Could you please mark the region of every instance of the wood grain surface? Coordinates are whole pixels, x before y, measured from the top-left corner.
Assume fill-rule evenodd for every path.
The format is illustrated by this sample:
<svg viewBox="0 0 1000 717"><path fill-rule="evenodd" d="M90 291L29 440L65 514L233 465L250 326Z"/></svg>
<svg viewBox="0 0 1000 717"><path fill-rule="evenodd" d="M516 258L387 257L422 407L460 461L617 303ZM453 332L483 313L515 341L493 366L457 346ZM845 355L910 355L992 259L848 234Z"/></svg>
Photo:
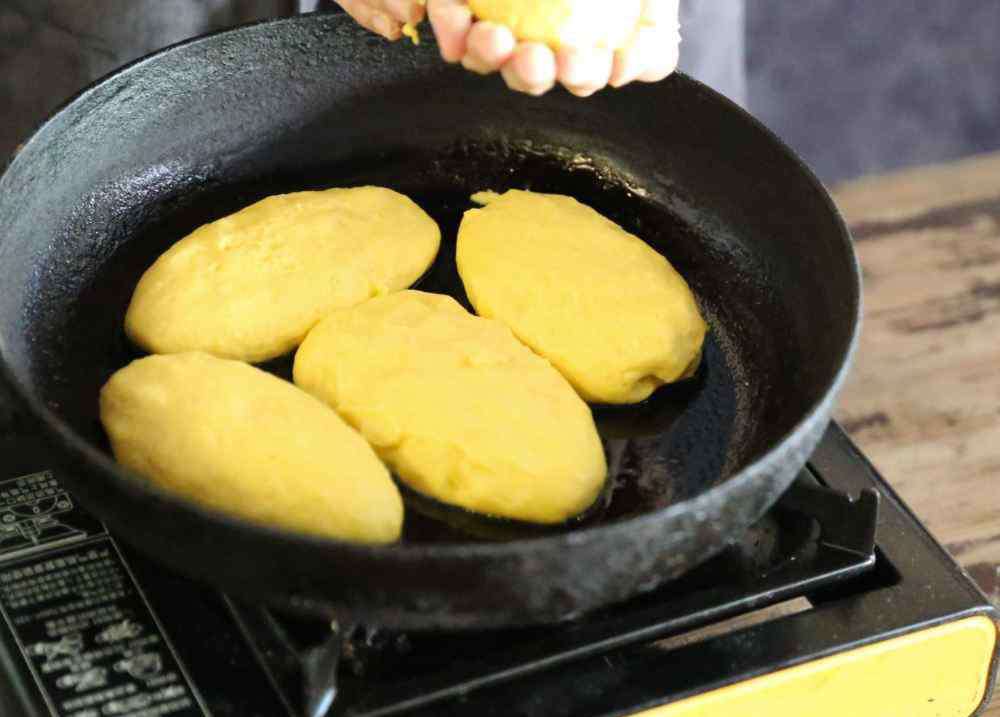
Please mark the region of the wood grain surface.
<svg viewBox="0 0 1000 717"><path fill-rule="evenodd" d="M860 180L835 188L833 193L855 236L865 281L865 322L859 357L836 417L888 480L994 601L1000 604L1000 153L955 163ZM1000 717L1000 699L984 714Z"/></svg>

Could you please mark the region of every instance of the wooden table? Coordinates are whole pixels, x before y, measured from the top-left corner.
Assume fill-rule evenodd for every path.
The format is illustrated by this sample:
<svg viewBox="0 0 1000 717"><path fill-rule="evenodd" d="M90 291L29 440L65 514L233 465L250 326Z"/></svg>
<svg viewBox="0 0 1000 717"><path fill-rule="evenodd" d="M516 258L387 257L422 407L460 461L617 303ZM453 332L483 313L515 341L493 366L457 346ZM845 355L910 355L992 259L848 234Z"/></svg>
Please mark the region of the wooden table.
<svg viewBox="0 0 1000 717"><path fill-rule="evenodd" d="M994 601L1000 604L1000 153L956 163L856 181L833 189L834 196L853 230L865 280L865 324L858 359L836 417L888 480ZM1000 717L999 698L985 715Z"/></svg>

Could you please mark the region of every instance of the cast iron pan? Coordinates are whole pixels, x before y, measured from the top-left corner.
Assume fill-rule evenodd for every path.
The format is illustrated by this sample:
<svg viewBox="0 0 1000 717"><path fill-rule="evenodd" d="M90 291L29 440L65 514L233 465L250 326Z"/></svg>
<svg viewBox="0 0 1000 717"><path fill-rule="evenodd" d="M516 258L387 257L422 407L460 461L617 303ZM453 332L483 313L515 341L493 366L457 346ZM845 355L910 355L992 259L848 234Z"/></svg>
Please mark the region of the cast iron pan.
<svg viewBox="0 0 1000 717"><path fill-rule="evenodd" d="M783 493L819 440L856 341L860 299L858 270L847 231L823 188L789 150L739 108L684 75L579 100L558 90L539 100L512 94L496 78L484 79L440 63L433 45L388 44L361 31L343 17L317 15L250 26L189 42L135 63L82 93L47 122L14 158L0 182L0 355L6 380L52 439L52 462L71 491L121 537L164 563L243 598L261 599L304 614L345 617L410 629L514 626L567 619L655 587L706 559L753 523ZM386 185L410 195L442 224L442 253L420 288L463 297L454 264L455 229L473 191L516 187L572 194L648 240L689 279L712 326L702 369L692 382L662 390L641 407L594 409L609 452L613 483L602 503L580 523L545 533L424 515L418 500L409 511L403 543L376 549L305 537L240 522L163 494L113 464L97 416L97 391L110 374L136 355L122 333L123 314L139 274L168 246L191 230L273 192L364 183Z"/></svg>

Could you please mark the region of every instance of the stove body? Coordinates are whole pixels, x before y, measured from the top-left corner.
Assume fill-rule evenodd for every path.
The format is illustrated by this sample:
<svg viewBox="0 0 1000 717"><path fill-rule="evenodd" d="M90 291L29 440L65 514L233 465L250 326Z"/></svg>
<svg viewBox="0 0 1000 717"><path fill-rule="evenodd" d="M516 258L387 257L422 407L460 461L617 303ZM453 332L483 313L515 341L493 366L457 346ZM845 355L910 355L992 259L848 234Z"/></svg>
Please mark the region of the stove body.
<svg viewBox="0 0 1000 717"><path fill-rule="evenodd" d="M80 508L47 468L47 446L16 422L0 435L0 614L0 714L13 717L138 715L263 717L325 714L358 717L582 717L752 715L874 716L973 715L986 708L996 675L997 617L994 608L834 424L799 479L778 506L727 551L684 578L639 598L569 624L544 628L467 634L391 634L355 626L318 624L277 615L262 607L242 604L165 570L118 543L102 524Z"/></svg>

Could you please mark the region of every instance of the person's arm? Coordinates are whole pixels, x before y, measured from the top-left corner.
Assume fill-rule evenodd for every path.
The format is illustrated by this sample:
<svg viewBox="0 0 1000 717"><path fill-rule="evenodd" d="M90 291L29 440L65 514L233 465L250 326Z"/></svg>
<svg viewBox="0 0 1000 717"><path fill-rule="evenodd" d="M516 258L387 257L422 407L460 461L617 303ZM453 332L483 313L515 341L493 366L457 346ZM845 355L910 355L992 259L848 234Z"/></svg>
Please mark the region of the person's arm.
<svg viewBox="0 0 1000 717"><path fill-rule="evenodd" d="M508 27L474 19L466 0L426 0L427 11L443 57L447 62L460 63L469 70L483 74L499 71L511 89L534 95L544 94L558 82L576 95L587 96L609 85L619 87L634 81L655 82L667 77L676 69L679 55L679 0L644 0L642 17L630 45L622 50L564 48L557 53L544 44L536 42L518 42ZM399 40L405 24L415 25L424 19L424 3L414 0L336 0L339 4L363 26L391 40Z"/></svg>

